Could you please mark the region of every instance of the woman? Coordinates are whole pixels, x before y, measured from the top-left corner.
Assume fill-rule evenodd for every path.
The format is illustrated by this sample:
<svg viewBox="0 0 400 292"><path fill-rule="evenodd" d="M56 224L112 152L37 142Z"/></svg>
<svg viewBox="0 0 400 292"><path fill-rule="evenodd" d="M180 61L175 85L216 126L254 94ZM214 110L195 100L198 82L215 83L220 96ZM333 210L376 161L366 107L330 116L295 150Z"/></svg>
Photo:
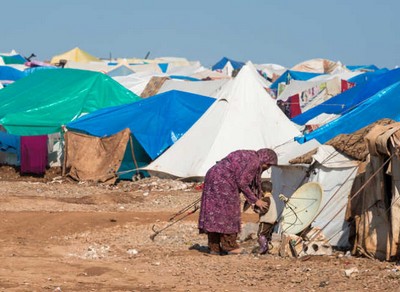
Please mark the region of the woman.
<svg viewBox="0 0 400 292"><path fill-rule="evenodd" d="M199 222L198 226L200 233L207 233L208 237L208 246L211 254L239 254L242 252L236 240L241 227L240 204L240 192L243 193L248 203L262 208L267 207L267 203L261 200L262 195L261 182L261 174L272 165L277 165L277 155L272 149L265 148L257 151L249 150L238 150L233 152L209 169L205 177L204 186L202 195Z"/></svg>

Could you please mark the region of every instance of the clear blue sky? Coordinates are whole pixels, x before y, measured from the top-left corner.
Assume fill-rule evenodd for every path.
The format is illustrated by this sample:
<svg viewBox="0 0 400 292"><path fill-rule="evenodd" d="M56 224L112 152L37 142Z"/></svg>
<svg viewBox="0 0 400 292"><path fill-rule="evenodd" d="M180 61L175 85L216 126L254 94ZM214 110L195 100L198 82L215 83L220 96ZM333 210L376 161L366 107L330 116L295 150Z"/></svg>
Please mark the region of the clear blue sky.
<svg viewBox="0 0 400 292"><path fill-rule="evenodd" d="M380 67L393 68L400 64L400 0L274 0L203 0L199 1L147 0L21 0L17 1L3 1L0 7L1 11L0 23L1 27L0 52L7 52L13 49L28 57L33 51L37 56L36 60L48 60L53 56L69 50L77 46L95 56L106 58L111 53L113 57L134 57L143 58L149 50L150 58L170 56L184 57L190 60L198 60L205 66L211 66L224 56L239 61L251 61L255 63L274 63L289 67L306 60L314 58L325 58L349 65L374 64Z"/></svg>

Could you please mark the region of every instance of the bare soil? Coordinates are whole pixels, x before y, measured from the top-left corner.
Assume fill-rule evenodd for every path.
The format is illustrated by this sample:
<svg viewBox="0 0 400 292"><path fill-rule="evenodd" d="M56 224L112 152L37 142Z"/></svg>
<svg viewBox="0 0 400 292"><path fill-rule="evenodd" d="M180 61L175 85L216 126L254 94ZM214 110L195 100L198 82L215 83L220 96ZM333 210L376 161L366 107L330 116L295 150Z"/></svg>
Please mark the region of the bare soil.
<svg viewBox="0 0 400 292"><path fill-rule="evenodd" d="M59 169L50 169L44 177L20 176L14 168L3 166L0 170L0 291L316 291L383 291L397 291L400 286L400 272L397 263L345 256L340 251L331 256L316 256L297 259L280 257L274 247L271 254L260 256L252 252L257 246L256 240L251 238L241 243L248 253L243 255L216 256L205 253L206 237L197 233L197 213L190 215L159 233L152 242L150 236L155 233L152 228L157 231L172 223L168 221L171 216L200 197L201 191L196 184L181 184L175 181L145 179L137 182L122 181L113 186L75 182L62 177ZM246 213L241 216L244 224L258 221L256 214ZM345 269L355 271L349 276L345 276Z"/></svg>

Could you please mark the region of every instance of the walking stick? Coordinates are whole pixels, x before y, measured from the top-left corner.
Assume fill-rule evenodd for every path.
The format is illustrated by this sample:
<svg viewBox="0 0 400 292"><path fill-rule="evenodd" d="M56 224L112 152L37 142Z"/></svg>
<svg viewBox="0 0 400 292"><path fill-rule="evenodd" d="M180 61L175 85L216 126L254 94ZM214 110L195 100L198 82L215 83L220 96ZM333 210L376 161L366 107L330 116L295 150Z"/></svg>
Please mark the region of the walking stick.
<svg viewBox="0 0 400 292"><path fill-rule="evenodd" d="M195 206L201 201L201 197L197 199L196 200L185 207L176 213L171 217L170 216L169 221L171 221L188 210L193 207L197 207Z"/></svg>
<svg viewBox="0 0 400 292"><path fill-rule="evenodd" d="M196 205L193 210L189 212L185 215L169 224L162 228L163 229L157 230L155 229L155 225L152 226L152 231L153 229L154 234L150 235L150 238L153 242L155 238L155 237L163 231L165 230L176 223L189 216L190 215L195 213L199 208L199 207L200 206ZM184 212L179 211L178 213L182 214ZM176 215L172 218L174 218L178 215ZM171 219L170 220L171 222Z"/></svg>

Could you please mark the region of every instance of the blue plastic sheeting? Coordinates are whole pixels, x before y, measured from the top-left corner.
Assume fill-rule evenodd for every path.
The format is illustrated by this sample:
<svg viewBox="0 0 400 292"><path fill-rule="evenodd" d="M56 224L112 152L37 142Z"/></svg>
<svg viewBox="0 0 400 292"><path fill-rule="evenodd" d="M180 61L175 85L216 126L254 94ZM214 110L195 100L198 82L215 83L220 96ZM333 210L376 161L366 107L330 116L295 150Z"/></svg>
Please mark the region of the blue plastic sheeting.
<svg viewBox="0 0 400 292"><path fill-rule="evenodd" d="M357 86L370 81L374 78L378 77L380 75L385 73L389 71L387 68L383 68L376 71L366 72L363 73L355 76L347 80L349 82L355 83Z"/></svg>
<svg viewBox="0 0 400 292"><path fill-rule="evenodd" d="M350 134L383 118L388 118L396 121L400 121L400 82L398 82L380 91L353 110L329 123L302 137L295 138L298 142L303 143L312 139L315 139L322 144L326 142L340 134Z"/></svg>
<svg viewBox="0 0 400 292"><path fill-rule="evenodd" d="M4 132L0 132L0 151L17 154L19 157L20 153L20 136L9 134Z"/></svg>
<svg viewBox="0 0 400 292"><path fill-rule="evenodd" d="M271 84L270 88L273 89L277 89L280 82L281 83L288 83L289 80L298 80L305 81L320 75L324 75L321 73L317 73L303 72L287 70L274 82Z"/></svg>
<svg viewBox="0 0 400 292"><path fill-rule="evenodd" d="M230 62L234 70L235 69L240 69L246 64L243 62L235 61L230 59L226 57L224 57L214 65L212 66L212 70L216 70L223 69L228 62Z"/></svg>
<svg viewBox="0 0 400 292"><path fill-rule="evenodd" d="M26 76L24 72L9 66L0 66L0 80L6 80L15 81L20 79Z"/></svg>
<svg viewBox="0 0 400 292"><path fill-rule="evenodd" d="M107 108L100 110L84 116L76 121L67 124L67 128L100 137L112 135L126 128L130 129L132 133L153 160L174 143L193 125L210 106L216 100L210 97L179 91L173 90L160 94L126 105Z"/></svg>
<svg viewBox="0 0 400 292"><path fill-rule="evenodd" d="M374 75L374 78L368 82L356 86L340 94L335 96L303 113L293 118L292 121L299 125L303 125L313 118L323 113L332 114L343 114L351 110L370 97L387 87L399 81L400 81L400 68L394 69L383 74Z"/></svg>
<svg viewBox="0 0 400 292"><path fill-rule="evenodd" d="M375 71L380 69L375 65L371 64L369 65L346 65L346 69L347 68L352 71L366 70L371 71Z"/></svg>
<svg viewBox="0 0 400 292"><path fill-rule="evenodd" d="M162 73L166 73L168 68L168 63L158 63L159 68L161 69Z"/></svg>
<svg viewBox="0 0 400 292"><path fill-rule="evenodd" d="M172 79L186 80L189 81L199 81L200 79L188 76L178 75L170 75L169 77Z"/></svg>
<svg viewBox="0 0 400 292"><path fill-rule="evenodd" d="M59 69L58 67L54 66L37 66L39 67L34 67L28 68L23 71L25 75L26 76L27 76L33 73L41 70L58 69Z"/></svg>

